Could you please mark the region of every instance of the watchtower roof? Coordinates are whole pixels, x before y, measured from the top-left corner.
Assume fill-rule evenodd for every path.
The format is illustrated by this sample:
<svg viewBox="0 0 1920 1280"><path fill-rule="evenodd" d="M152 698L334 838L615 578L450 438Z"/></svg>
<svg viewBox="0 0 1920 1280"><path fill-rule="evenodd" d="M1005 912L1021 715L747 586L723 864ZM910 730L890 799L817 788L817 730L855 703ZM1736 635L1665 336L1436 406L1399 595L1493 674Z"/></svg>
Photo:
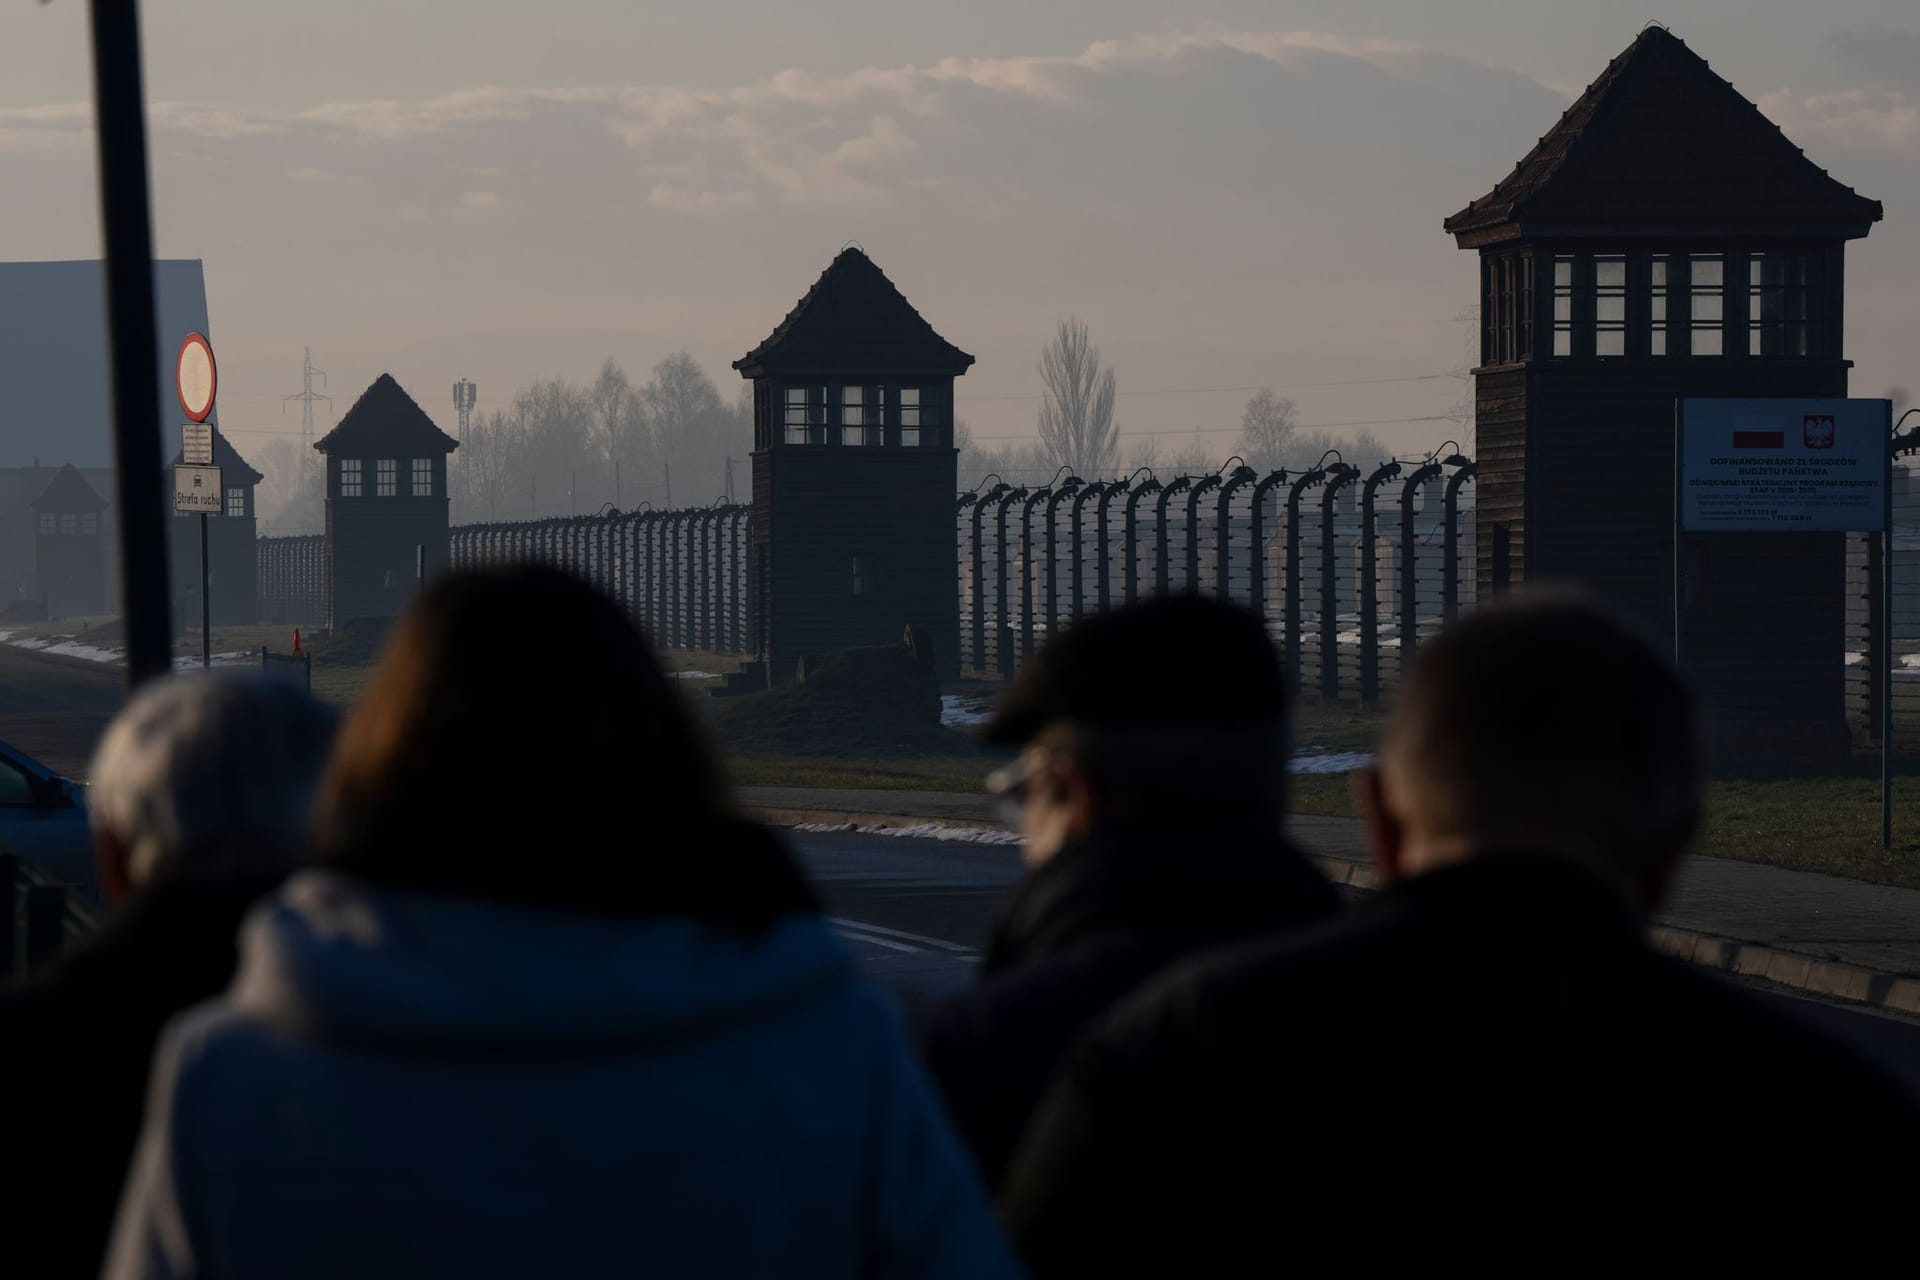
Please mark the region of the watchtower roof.
<svg viewBox="0 0 1920 1280"><path fill-rule="evenodd" d="M382 373L366 390L330 432L314 444L314 448L327 455L372 456L377 453L399 456L446 455L458 447L458 442L441 430L389 373Z"/></svg>
<svg viewBox="0 0 1920 1280"><path fill-rule="evenodd" d="M68 464L61 467L32 505L36 512L101 512L109 505L94 489L75 466Z"/></svg>
<svg viewBox="0 0 1920 1280"><path fill-rule="evenodd" d="M1527 236L1706 234L1771 234L1857 239L1884 215L1881 204L1854 191L1820 168L1751 102L1672 32L1651 25L1588 87L1505 180L1444 222L1463 249Z"/></svg>
<svg viewBox="0 0 1920 1280"><path fill-rule="evenodd" d="M851 246L843 249L765 341L732 364L748 379L768 373L865 373L960 376L975 359L940 336L861 249Z"/></svg>

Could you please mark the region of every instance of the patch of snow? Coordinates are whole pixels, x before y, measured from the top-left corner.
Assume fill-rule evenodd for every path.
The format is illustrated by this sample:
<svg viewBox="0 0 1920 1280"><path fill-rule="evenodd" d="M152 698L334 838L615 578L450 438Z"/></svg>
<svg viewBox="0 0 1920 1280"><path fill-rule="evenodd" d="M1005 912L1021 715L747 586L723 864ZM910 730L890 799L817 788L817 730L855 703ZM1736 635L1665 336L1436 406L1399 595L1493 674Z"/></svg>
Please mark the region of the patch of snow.
<svg viewBox="0 0 1920 1280"><path fill-rule="evenodd" d="M1905 668L1920 668L1920 653L1915 654L1906 654L1901 656L1901 665ZM1857 660L1864 661L1864 655L1853 655L1849 654L1849 661Z"/></svg>
<svg viewBox="0 0 1920 1280"><path fill-rule="evenodd" d="M989 846L1013 846L1021 843L1021 837L1017 832L979 828L952 827L934 823L925 823L908 826L859 825L849 822L838 824L796 824L792 829L799 832L825 834L846 833L907 839L931 840Z"/></svg>
<svg viewBox="0 0 1920 1280"><path fill-rule="evenodd" d="M1375 758L1369 753L1359 753L1347 752L1292 757L1288 765L1289 772L1303 774L1340 774L1371 766Z"/></svg>
<svg viewBox="0 0 1920 1280"><path fill-rule="evenodd" d="M248 650L217 653L211 655L212 665L216 667L227 666L236 666L251 662L257 663L259 659L258 651ZM173 660L173 666L176 671L190 671L202 668L202 658L197 655L176 655ZM119 661L117 654L114 661Z"/></svg>
<svg viewBox="0 0 1920 1280"><path fill-rule="evenodd" d="M992 715L990 700L983 696L971 695L942 695L940 723L944 726L955 727L975 726L985 723Z"/></svg>
<svg viewBox="0 0 1920 1280"><path fill-rule="evenodd" d="M718 680L722 678L719 674L696 670L681 670L669 673L670 678L685 680Z"/></svg>
<svg viewBox="0 0 1920 1280"><path fill-rule="evenodd" d="M14 639L15 631L0 631L0 642L20 648L109 665L124 665L124 651L83 643L71 637L59 637L52 639L29 637ZM257 650L219 652L212 655L213 666L235 666L258 660ZM175 655L172 667L177 671L189 671L202 667L202 658L198 655Z"/></svg>
<svg viewBox="0 0 1920 1280"><path fill-rule="evenodd" d="M99 663L116 664L123 660L120 651L101 648L66 639L51 643L43 642L34 646L46 652Z"/></svg>

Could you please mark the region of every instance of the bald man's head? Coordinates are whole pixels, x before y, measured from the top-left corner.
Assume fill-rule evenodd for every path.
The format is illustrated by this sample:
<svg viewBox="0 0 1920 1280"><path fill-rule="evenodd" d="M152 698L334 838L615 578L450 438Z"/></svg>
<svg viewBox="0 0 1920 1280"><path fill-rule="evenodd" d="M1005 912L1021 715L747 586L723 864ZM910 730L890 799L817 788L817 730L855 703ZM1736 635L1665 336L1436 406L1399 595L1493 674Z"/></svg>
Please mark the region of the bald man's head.
<svg viewBox="0 0 1920 1280"><path fill-rule="evenodd" d="M1540 593L1488 607L1442 633L1421 653L1403 688L1385 740L1373 792L1376 852L1389 875L1401 878L1485 852L1531 852L1569 855L1613 872L1651 908L1698 821L1703 777L1696 700L1659 648L1597 600L1583 594Z"/></svg>

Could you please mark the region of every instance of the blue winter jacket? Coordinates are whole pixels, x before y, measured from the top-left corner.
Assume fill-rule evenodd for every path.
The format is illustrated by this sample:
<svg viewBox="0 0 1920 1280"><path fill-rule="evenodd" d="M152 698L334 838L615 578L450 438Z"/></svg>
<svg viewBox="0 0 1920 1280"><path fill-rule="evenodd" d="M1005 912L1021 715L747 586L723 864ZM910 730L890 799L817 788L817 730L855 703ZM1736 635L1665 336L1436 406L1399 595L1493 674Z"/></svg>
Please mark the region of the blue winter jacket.
<svg viewBox="0 0 1920 1280"><path fill-rule="evenodd" d="M241 968L229 995L176 1021L158 1049L146 1122L109 1255L107 1277L324 1277L873 1276L1000 1277L1017 1270L970 1168L882 996L856 977L840 942L817 917L792 917L755 942L682 921L602 918L382 889L325 872L302 873L243 929Z"/></svg>

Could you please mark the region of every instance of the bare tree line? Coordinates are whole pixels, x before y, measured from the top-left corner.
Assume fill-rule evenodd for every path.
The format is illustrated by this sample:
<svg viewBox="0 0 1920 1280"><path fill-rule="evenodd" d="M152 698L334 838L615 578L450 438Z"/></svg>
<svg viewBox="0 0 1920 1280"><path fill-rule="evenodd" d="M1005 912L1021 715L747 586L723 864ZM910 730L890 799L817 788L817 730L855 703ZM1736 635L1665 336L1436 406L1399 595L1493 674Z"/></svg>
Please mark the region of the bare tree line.
<svg viewBox="0 0 1920 1280"><path fill-rule="evenodd" d="M1392 455L1379 438L1363 430L1349 437L1299 426L1296 402L1265 387L1245 403L1239 435L1224 449L1200 433L1158 432L1137 435L1123 452L1124 435L1114 418L1117 372L1105 365L1083 322L1071 316L1060 322L1037 364L1044 390L1034 443L993 446L974 440L963 422L957 425L961 482L966 487L993 473L1013 484L1042 485L1063 468L1083 478L1112 478L1146 468L1164 477L1213 473L1235 455L1259 472L1308 470L1330 452L1368 470Z"/></svg>
<svg viewBox="0 0 1920 1280"><path fill-rule="evenodd" d="M583 384L555 378L523 386L505 406L474 418L465 445L454 456L450 481L456 522L533 518L594 512L610 505L626 511L646 502L658 509L708 505L725 496L744 497L750 485L751 403L748 388L730 404L691 356L680 351L656 363L646 384L635 386L619 363L608 358L593 382Z"/></svg>
<svg viewBox="0 0 1920 1280"><path fill-rule="evenodd" d="M730 403L689 353L676 352L656 363L646 383L635 386L621 365L609 357L590 383L551 377L522 386L501 406L473 415L465 443L447 459L454 523L528 519L596 512L609 505L628 511L645 502L658 509L708 505L730 494L743 502L750 496L751 392L747 387ZM267 475L258 503L270 533L313 533L324 528L319 468L302 469L299 442L284 439L261 451L260 469Z"/></svg>

